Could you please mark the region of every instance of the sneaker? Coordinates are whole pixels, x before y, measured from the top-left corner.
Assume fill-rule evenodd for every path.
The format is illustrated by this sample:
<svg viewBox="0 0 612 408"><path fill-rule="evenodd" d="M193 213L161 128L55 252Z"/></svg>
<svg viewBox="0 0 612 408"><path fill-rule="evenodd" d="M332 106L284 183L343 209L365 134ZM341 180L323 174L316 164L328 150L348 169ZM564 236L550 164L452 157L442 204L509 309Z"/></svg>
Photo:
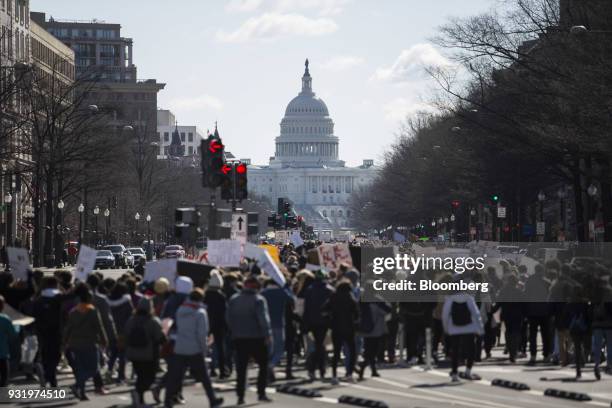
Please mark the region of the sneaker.
<svg viewBox="0 0 612 408"><path fill-rule="evenodd" d="M89 401L89 399L87 395L83 392L80 397L79 400L82 401Z"/></svg>
<svg viewBox="0 0 612 408"><path fill-rule="evenodd" d="M261 395L258 397L258 401L263 402L269 403L274 401L266 395Z"/></svg>
<svg viewBox="0 0 612 408"><path fill-rule="evenodd" d="M451 381L454 382L458 382L460 381L457 373L452 373L451 376Z"/></svg>
<svg viewBox="0 0 612 408"><path fill-rule="evenodd" d="M176 404L180 405L184 405L186 404L186 400L180 395L178 395L174 397L173 403Z"/></svg>
<svg viewBox="0 0 612 408"><path fill-rule="evenodd" d="M107 395L109 393L108 389L107 389L103 387L100 387L95 389L94 393L98 395Z"/></svg>
<svg viewBox="0 0 612 408"><path fill-rule="evenodd" d="M339 385L339 381L338 378L334 377L332 377L331 381L331 385Z"/></svg>
<svg viewBox="0 0 612 408"><path fill-rule="evenodd" d="M70 386L70 390L74 397L78 399L79 397L80 399L80 393L76 385L77 384L74 384Z"/></svg>
<svg viewBox="0 0 612 408"><path fill-rule="evenodd" d="M211 408L218 408L222 406L224 401L224 399L219 397L220 398L216 398L210 403Z"/></svg>

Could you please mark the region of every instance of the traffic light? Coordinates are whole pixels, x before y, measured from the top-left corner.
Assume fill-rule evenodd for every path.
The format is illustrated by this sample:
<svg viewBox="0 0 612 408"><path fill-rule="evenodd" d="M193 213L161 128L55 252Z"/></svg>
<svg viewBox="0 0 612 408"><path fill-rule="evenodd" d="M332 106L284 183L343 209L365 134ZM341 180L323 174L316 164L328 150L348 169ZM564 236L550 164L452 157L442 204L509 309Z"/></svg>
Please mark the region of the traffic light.
<svg viewBox="0 0 612 408"><path fill-rule="evenodd" d="M243 163L239 162L238 163L226 164L222 172L222 180L220 184L221 188L221 198L225 200L234 200L241 201L248 198L247 177L247 165Z"/></svg>
<svg viewBox="0 0 612 408"><path fill-rule="evenodd" d="M243 200L248 198L247 179L247 165L240 162L234 165L235 192L236 193L234 198L239 201Z"/></svg>
<svg viewBox="0 0 612 408"><path fill-rule="evenodd" d="M286 225L288 229L294 229L298 227L298 224L297 217L293 216L294 215L289 215L286 219Z"/></svg>
<svg viewBox="0 0 612 408"><path fill-rule="evenodd" d="M203 187L215 188L220 186L223 182L225 176L229 170L229 166L225 163L224 150L224 146L216 130L215 135L209 135L208 138L202 141L200 146L201 154L201 164L203 175Z"/></svg>
<svg viewBox="0 0 612 408"><path fill-rule="evenodd" d="M451 202L451 206L456 209L460 206L460 201L458 200L454 200Z"/></svg>
<svg viewBox="0 0 612 408"><path fill-rule="evenodd" d="M495 203L497 203L499 200L499 196L496 194L495 194L491 196L491 200Z"/></svg>
<svg viewBox="0 0 612 408"><path fill-rule="evenodd" d="M274 228L276 224L276 220L277 218L276 214L274 215L268 216L268 224L267 222L268 227L270 227Z"/></svg>

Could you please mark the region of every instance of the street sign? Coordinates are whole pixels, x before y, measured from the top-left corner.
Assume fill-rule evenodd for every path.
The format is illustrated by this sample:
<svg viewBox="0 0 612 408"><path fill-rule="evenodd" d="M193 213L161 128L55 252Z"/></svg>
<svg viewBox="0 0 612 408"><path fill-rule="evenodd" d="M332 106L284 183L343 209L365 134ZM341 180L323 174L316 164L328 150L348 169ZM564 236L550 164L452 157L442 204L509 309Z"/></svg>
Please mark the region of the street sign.
<svg viewBox="0 0 612 408"><path fill-rule="evenodd" d="M536 231L537 235L545 235L545 222L541 221L538 221L536 227Z"/></svg>
<svg viewBox="0 0 612 408"><path fill-rule="evenodd" d="M497 217L500 218L506 218L506 207L500 206L498 207L497 208Z"/></svg>
<svg viewBox="0 0 612 408"><path fill-rule="evenodd" d="M238 240L244 244L247 240L247 215L243 213L233 213L232 216L231 227L231 231L230 238L233 240Z"/></svg>

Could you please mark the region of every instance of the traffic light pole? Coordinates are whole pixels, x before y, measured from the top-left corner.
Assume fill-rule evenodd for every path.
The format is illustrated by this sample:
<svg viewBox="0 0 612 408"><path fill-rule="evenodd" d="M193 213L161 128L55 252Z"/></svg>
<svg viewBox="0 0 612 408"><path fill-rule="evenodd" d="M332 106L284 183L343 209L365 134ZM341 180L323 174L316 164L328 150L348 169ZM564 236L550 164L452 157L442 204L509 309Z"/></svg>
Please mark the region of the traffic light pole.
<svg viewBox="0 0 612 408"><path fill-rule="evenodd" d="M232 167L232 198L231 202L232 206L232 212L236 212L237 204L236 198L237 194L237 189L236 170L236 166L235 163Z"/></svg>
<svg viewBox="0 0 612 408"><path fill-rule="evenodd" d="M215 189L210 188L210 201L208 219L208 239L216 239L216 204Z"/></svg>

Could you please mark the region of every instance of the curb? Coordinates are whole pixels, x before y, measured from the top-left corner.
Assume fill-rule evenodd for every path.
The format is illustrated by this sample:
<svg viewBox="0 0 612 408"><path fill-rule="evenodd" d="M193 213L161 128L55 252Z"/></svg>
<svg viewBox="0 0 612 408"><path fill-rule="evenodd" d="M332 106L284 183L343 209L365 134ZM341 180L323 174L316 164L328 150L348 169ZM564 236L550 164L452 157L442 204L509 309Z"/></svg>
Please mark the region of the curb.
<svg viewBox="0 0 612 408"><path fill-rule="evenodd" d="M276 388L277 392L294 395L309 398L321 398L322 394L319 391L310 389L304 388L288 385L283 385Z"/></svg>
<svg viewBox="0 0 612 408"><path fill-rule="evenodd" d="M357 406L371 408L388 408L388 405L384 402L379 400L375 400L355 397L346 395L341 395L338 399L338 403Z"/></svg>
<svg viewBox="0 0 612 408"><path fill-rule="evenodd" d="M549 388L544 391L544 395L547 396L566 399L577 401L591 401L592 399L588 394L584 393L576 392L572 392L555 389Z"/></svg>
<svg viewBox="0 0 612 408"><path fill-rule="evenodd" d="M516 390L521 391L525 391L530 390L530 388L527 384L518 382L512 381L496 378L491 381L491 385L493 386L497 386Z"/></svg>

